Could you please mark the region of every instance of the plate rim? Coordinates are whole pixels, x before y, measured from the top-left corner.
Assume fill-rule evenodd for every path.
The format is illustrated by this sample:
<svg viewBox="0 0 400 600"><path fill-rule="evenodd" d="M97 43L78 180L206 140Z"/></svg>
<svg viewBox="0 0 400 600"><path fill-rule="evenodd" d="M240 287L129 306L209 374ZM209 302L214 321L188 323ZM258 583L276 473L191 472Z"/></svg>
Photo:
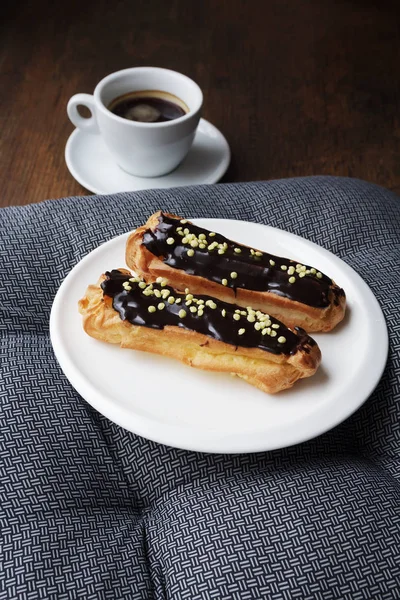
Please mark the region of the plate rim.
<svg viewBox="0 0 400 600"><path fill-rule="evenodd" d="M135 186L132 190L118 191L106 191L102 190L95 185L87 185L88 180L81 176L79 172L75 167L72 157L72 146L76 142L76 138L82 135L91 135L95 137L101 136L98 134L90 134L76 127L69 136L65 146L64 155L67 168L73 178L82 186L89 191L97 195L110 195L116 193L126 193L152 189L151 187L147 186L143 188ZM215 131L220 139L221 143L224 147L224 156L219 167L216 171L213 177L209 177L200 183L197 182L196 185L207 185L217 183L225 174L231 162L231 150L226 138L222 132L214 125L202 117L199 122L199 128L203 125ZM171 174L169 173L158 178L140 178L134 175L135 179L151 180L158 179L161 181L167 178ZM162 188L155 189L170 189L174 187L180 187L176 182L173 186L167 185ZM183 184L183 186L191 185L187 181ZM178 170L181 166L179 165L173 172Z"/></svg>
<svg viewBox="0 0 400 600"><path fill-rule="evenodd" d="M355 280L366 292L373 306L373 317L379 325L377 336L379 352L378 356L372 356L372 348L368 353L373 360L368 370L373 376L363 380L354 391L356 398L330 422L319 427L314 425L307 434L301 433L291 436L291 443L268 444L268 439L258 439L260 432L245 432L238 441L236 434L219 434L218 439L209 433L214 430L205 430L201 440L193 440L193 427L157 422L147 416L135 413L135 429L126 426L126 411L119 406L113 407L106 395L93 388L76 368L63 348L63 344L56 325L58 309L68 291L68 284L80 269L107 245L121 243L131 232L125 232L102 243L83 257L69 272L59 287L53 301L50 316L50 338L56 358L62 370L70 383L86 402L111 421L131 432L155 442L173 447L196 452L229 454L262 452L280 449L308 441L329 431L347 419L366 402L378 384L385 369L389 348L389 339L386 321L379 303L371 289L358 273L343 260L328 250L304 237L270 225L236 219L199 218L190 220L195 223L203 222L238 222L277 232L284 237L295 238L310 245L319 252L338 261L341 269Z"/></svg>

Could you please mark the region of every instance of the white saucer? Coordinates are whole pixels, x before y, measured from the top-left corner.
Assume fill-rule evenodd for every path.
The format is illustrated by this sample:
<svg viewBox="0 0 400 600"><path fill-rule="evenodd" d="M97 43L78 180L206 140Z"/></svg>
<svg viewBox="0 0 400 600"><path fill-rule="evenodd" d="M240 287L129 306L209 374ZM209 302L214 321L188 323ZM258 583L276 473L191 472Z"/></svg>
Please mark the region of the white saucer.
<svg viewBox="0 0 400 600"><path fill-rule="evenodd" d="M187 185L206 184L213 184L220 180L228 168L230 160L230 148L223 134L214 126L205 120L201 118L191 150L183 162L172 172L164 176L149 178L142 178L130 175L118 167L100 135L89 134L81 130L77 129L72 133L67 142L65 150L65 158L68 169L74 178L87 189L97 194L106 194L147 189L179 187Z"/></svg>

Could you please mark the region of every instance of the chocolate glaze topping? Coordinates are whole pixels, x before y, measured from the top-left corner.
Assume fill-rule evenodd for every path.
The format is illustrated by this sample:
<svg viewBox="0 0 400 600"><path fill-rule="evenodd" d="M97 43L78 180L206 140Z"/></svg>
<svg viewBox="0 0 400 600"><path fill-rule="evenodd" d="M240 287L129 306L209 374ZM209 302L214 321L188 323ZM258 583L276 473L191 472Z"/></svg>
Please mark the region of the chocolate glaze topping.
<svg viewBox="0 0 400 600"><path fill-rule="evenodd" d="M333 300L337 305L339 296L344 295L344 291L333 283L330 278L311 267L297 263L295 261L258 251L232 241L219 234L210 232L182 219L172 218L161 212L158 224L154 231L149 229L145 232L142 243L149 251L171 267L184 270L188 274L199 276L232 288L244 288L250 290L269 292L318 308L329 306L333 294Z"/></svg>
<svg viewBox="0 0 400 600"><path fill-rule="evenodd" d="M132 277L117 270L106 273L106 280L101 284L104 294L112 298L112 306L119 314L122 320L126 320L133 324L162 330L167 324L195 331L232 345L260 349L276 354L294 354L297 350L302 349L308 352L311 346L315 345L315 341L307 335L304 330L296 327L296 333L286 327L283 323L259 311L255 311L227 303L205 296L193 296L188 293L179 293L163 283L146 284L139 278Z"/></svg>

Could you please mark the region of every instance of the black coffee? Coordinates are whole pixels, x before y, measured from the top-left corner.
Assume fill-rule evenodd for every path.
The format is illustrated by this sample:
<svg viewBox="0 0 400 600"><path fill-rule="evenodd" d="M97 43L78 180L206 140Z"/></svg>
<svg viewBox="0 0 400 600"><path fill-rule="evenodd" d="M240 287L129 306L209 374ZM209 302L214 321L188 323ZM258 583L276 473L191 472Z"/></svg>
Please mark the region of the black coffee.
<svg viewBox="0 0 400 600"><path fill-rule="evenodd" d="M157 123L170 121L184 116L189 110L185 103L177 97L166 92L149 90L147 91L131 92L118 97L112 101L108 107L109 110L116 115L129 120L146 123Z"/></svg>

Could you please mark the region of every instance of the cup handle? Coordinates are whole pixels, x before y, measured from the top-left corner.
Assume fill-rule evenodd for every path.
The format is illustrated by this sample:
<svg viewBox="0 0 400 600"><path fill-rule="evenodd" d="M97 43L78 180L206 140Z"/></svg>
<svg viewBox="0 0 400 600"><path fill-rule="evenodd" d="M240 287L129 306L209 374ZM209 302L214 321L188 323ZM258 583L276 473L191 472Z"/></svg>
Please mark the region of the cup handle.
<svg viewBox="0 0 400 600"><path fill-rule="evenodd" d="M73 95L69 101L67 107L67 111L69 118L74 125L78 128L92 134L96 134L99 133L99 129L96 117L94 97L92 95L83 93ZM80 115L77 109L78 105L83 105L89 109L91 113L91 117L85 118Z"/></svg>

